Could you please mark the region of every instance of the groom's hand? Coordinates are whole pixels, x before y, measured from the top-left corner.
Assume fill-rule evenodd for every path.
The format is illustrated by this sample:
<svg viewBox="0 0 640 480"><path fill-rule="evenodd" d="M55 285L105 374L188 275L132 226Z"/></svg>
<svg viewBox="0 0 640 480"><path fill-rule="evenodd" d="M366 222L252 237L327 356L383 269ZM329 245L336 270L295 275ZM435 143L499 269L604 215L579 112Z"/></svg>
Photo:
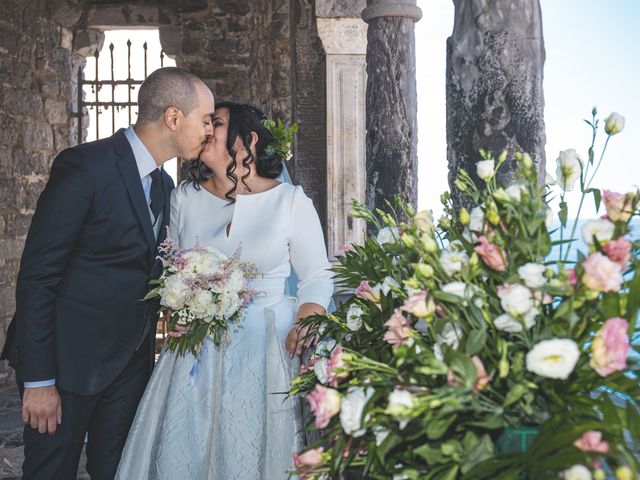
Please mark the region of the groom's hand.
<svg viewBox="0 0 640 480"><path fill-rule="evenodd" d="M46 386L48 387L25 388L23 396L22 409L22 416L24 424L29 424L33 429L37 429L39 433L45 433L54 434L58 425L61 423L62 415L62 408L60 396L55 386Z"/></svg>

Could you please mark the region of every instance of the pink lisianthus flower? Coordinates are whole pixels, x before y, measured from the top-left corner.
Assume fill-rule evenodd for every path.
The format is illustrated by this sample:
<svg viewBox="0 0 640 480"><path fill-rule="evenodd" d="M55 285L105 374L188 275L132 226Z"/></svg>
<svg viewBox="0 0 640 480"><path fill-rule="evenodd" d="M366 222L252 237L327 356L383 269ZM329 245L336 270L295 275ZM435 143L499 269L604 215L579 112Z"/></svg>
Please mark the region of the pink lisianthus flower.
<svg viewBox="0 0 640 480"><path fill-rule="evenodd" d="M342 347L338 345L331 354L328 360L327 372L328 374L328 382L331 387L337 387L340 380L346 378L349 374L347 370L347 366L344 360Z"/></svg>
<svg viewBox="0 0 640 480"><path fill-rule="evenodd" d="M313 370L313 366L317 363L319 357L313 356L306 365L302 363L301 363L299 368L300 372L300 374L303 374Z"/></svg>
<svg viewBox="0 0 640 480"><path fill-rule="evenodd" d="M599 252L590 255L583 263L584 273L582 277L582 281L585 286L590 289L599 292L616 292L620 290L623 279L620 270L620 265L614 262Z"/></svg>
<svg viewBox="0 0 640 480"><path fill-rule="evenodd" d="M624 268L631 258L632 243L623 237L607 242L602 249L609 259Z"/></svg>
<svg viewBox="0 0 640 480"><path fill-rule="evenodd" d="M375 290L371 287L367 281L361 281L360 285L359 285L355 291L355 296L364 300L374 302L372 303L378 304L380 301L380 292Z"/></svg>
<svg viewBox="0 0 640 480"><path fill-rule="evenodd" d="M491 380L491 378L487 373L483 363L481 359L476 355L472 356L472 360L476 369L476 380L474 383L473 390L477 392L484 389L488 384ZM463 384L456 377L453 371L449 370L447 377L447 381L448 385L453 386L462 386Z"/></svg>
<svg viewBox="0 0 640 480"><path fill-rule="evenodd" d="M410 325L407 319L401 314L399 309L396 309L391 317L384 325L389 328L382 339L396 348L400 345L407 343L410 337Z"/></svg>
<svg viewBox="0 0 640 480"><path fill-rule="evenodd" d="M340 394L334 389L324 387L321 385L317 385L306 398L310 404L311 410L316 417L315 424L317 428L325 428L328 424L331 418L340 411L341 403Z"/></svg>
<svg viewBox="0 0 640 480"><path fill-rule="evenodd" d="M602 433L598 431L588 431L584 432L582 436L574 442L574 446L579 449L585 452L593 452L606 453L609 451L609 447L608 443L602 440Z"/></svg>
<svg viewBox="0 0 640 480"><path fill-rule="evenodd" d="M312 449L299 453L293 453L293 460L294 466L300 473L300 478L310 478L314 476L312 472L314 468L322 464L323 460L322 455L324 451L324 447L320 447Z"/></svg>
<svg viewBox="0 0 640 480"><path fill-rule="evenodd" d="M625 318L615 317L606 321L592 342L592 356L590 362L590 366L601 376L605 377L612 373L626 369L627 365L626 361L628 353L631 347L629 342L628 331L628 322Z"/></svg>
<svg viewBox="0 0 640 480"><path fill-rule="evenodd" d="M478 239L480 244L474 247L474 251L479 254L482 259L487 266L492 269L503 273L506 269L506 257L504 252L500 248L488 241L487 237L483 235Z"/></svg>
<svg viewBox="0 0 640 480"><path fill-rule="evenodd" d="M427 296L427 291L422 290L408 298L400 308L401 311L409 312L416 317L426 317L435 313L436 309L436 305L432 298Z"/></svg>
<svg viewBox="0 0 640 480"><path fill-rule="evenodd" d="M628 222L633 213L632 208L634 198L634 194L624 194L605 190L604 193L603 198L608 217L613 221L619 221Z"/></svg>
<svg viewBox="0 0 640 480"><path fill-rule="evenodd" d="M575 269L570 269L568 270L567 270L569 281L570 287L575 288L578 284L579 280L575 272Z"/></svg>

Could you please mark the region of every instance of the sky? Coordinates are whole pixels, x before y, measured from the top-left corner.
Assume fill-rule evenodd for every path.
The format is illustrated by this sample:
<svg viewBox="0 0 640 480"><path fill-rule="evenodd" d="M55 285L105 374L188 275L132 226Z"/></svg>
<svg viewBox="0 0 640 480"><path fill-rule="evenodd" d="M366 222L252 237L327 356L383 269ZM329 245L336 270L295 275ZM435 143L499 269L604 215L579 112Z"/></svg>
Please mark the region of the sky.
<svg viewBox="0 0 640 480"><path fill-rule="evenodd" d="M592 107L596 105L603 120L613 110L626 117L625 131L610 140L603 164L592 186L625 192L640 184L640 158L636 140L640 138L640 31L635 24L640 16L640 0L541 0L546 58L544 69L544 81L547 170L554 174L559 150L574 148L585 159L591 138L591 129L581 120L590 118ZM417 0L424 16L416 25L416 60L418 99L418 207L433 210L437 217L441 211L439 200L440 194L447 189L445 81L446 41L452 32L454 7L452 0ZM570 216L574 215L579 201L579 192L567 196ZM592 201L586 201L581 218L596 215Z"/></svg>

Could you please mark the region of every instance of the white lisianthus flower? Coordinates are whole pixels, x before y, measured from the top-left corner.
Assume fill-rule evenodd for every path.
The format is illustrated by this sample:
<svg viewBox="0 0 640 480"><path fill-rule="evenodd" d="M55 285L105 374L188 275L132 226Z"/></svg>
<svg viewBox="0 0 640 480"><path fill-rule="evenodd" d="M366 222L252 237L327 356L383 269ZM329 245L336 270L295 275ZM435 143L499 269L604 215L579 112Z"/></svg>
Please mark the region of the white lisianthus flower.
<svg viewBox="0 0 640 480"><path fill-rule="evenodd" d="M473 299L473 303L479 308L482 308L483 304L482 298L478 298L479 290L477 286L473 285L468 285L463 282L455 281L444 285L440 288L443 292L457 296L464 299L466 305L466 301Z"/></svg>
<svg viewBox="0 0 640 480"><path fill-rule="evenodd" d="M384 295L388 295L391 291L393 286L394 287L398 289L402 289L400 285L396 280L391 277L387 276L380 285L380 290ZM375 286L374 289L375 291Z"/></svg>
<svg viewBox="0 0 640 480"><path fill-rule="evenodd" d="M545 185L551 186L556 184L556 180L554 176L551 174L547 172L545 172Z"/></svg>
<svg viewBox="0 0 640 480"><path fill-rule="evenodd" d="M316 344L315 353L316 355L325 357L329 355L334 348L336 344L336 340L332 338L325 338Z"/></svg>
<svg viewBox="0 0 640 480"><path fill-rule="evenodd" d="M187 276L181 273L177 273L166 278L163 287L160 291L162 305L173 310L179 310L184 307L185 303L191 295L191 292L187 282Z"/></svg>
<svg viewBox="0 0 640 480"><path fill-rule="evenodd" d="M448 248L443 250L440 257L440 262L443 268L449 276L453 276L455 274L460 272L462 268L463 264L468 263L469 259L468 255L462 251L456 251L452 249Z"/></svg>
<svg viewBox="0 0 640 480"><path fill-rule="evenodd" d="M499 330L511 333L518 333L523 331L523 323L524 325L524 329L528 330L535 325L536 321L535 322L536 317L539 313L539 309L533 308L530 311L523 315L522 322L508 314L503 314L497 317L494 321L494 326Z"/></svg>
<svg viewBox="0 0 640 480"><path fill-rule="evenodd" d="M579 358L580 353L576 342L570 339L556 339L545 340L538 343L526 354L526 369L542 377L557 379L567 379L572 372Z"/></svg>
<svg viewBox="0 0 640 480"><path fill-rule="evenodd" d="M359 304L353 303L349 308L347 312L346 319L347 326L351 331L355 331L359 330L362 326L362 315L365 313L363 308Z"/></svg>
<svg viewBox="0 0 640 480"><path fill-rule="evenodd" d="M207 320L212 318L215 312L216 307L213 295L210 291L203 289L199 289L194 293L192 300L189 304L189 309L196 317Z"/></svg>
<svg viewBox="0 0 640 480"><path fill-rule="evenodd" d="M522 194L527 192L526 191L526 186L521 184L515 184L506 188L505 191L506 193L509 197L517 202L520 202Z"/></svg>
<svg viewBox="0 0 640 480"><path fill-rule="evenodd" d="M609 135L614 135L621 132L625 125L625 118L621 115L616 112L612 112L605 120L605 132Z"/></svg>
<svg viewBox="0 0 640 480"><path fill-rule="evenodd" d="M433 215L431 211L426 210L422 210L415 215L413 220L416 227L420 232L424 233L428 233L432 232L434 228L434 224Z"/></svg>
<svg viewBox="0 0 640 480"><path fill-rule="evenodd" d="M475 232L482 232L484 229L484 213L481 207L477 206L471 210L470 214L470 218L469 229Z"/></svg>
<svg viewBox="0 0 640 480"><path fill-rule="evenodd" d="M453 349L457 349L462 335L462 330L455 324L450 322L446 324L441 333L436 335L436 341L434 347L434 355L439 360L443 360L444 356L442 349L442 345L447 345Z"/></svg>
<svg viewBox="0 0 640 480"><path fill-rule="evenodd" d="M366 390L361 387L352 386L348 388L346 395L342 398L340 416L340 422L343 429L347 434L355 438L360 437L365 434L366 429L362 427L362 417L365 405L373 395L375 391L372 387L368 387Z"/></svg>
<svg viewBox="0 0 640 480"><path fill-rule="evenodd" d="M613 238L615 227L614 223L608 220L602 219L597 219L593 220L590 220L584 223L582 227L582 236L585 243L592 246L594 236L601 243L605 243Z"/></svg>
<svg viewBox="0 0 640 480"><path fill-rule="evenodd" d="M394 243L398 241L400 237L399 233L399 229L396 227L388 227L388 226L380 229L376 237L378 244L383 245L387 243Z"/></svg>
<svg viewBox="0 0 640 480"><path fill-rule="evenodd" d="M376 425L372 427L373 434L374 432L375 438L376 446L380 446L384 441L386 439L390 432L389 430L379 425Z"/></svg>
<svg viewBox="0 0 640 480"><path fill-rule="evenodd" d="M476 172L479 178L486 182L492 179L495 173L495 160L483 160L476 163Z"/></svg>
<svg viewBox="0 0 640 480"><path fill-rule="evenodd" d="M326 385L328 381L328 359L324 357L319 360L313 365L313 370L318 380L321 384Z"/></svg>
<svg viewBox="0 0 640 480"><path fill-rule="evenodd" d="M388 406L384 412L394 417L399 423L400 429L404 429L408 423L410 411L414 406L414 398L412 394L405 390L396 389L388 395Z"/></svg>
<svg viewBox="0 0 640 480"><path fill-rule="evenodd" d="M546 281L544 274L546 269L544 265L536 263L528 263L518 268L518 275L520 279L524 282L527 287L535 289L540 288L545 285Z"/></svg>
<svg viewBox="0 0 640 480"><path fill-rule="evenodd" d="M563 472L563 476L564 480L592 480L593 478L591 471L583 465L577 464L568 469Z"/></svg>
<svg viewBox="0 0 640 480"><path fill-rule="evenodd" d="M499 290L498 294L501 299L501 305L505 312L514 317L523 315L530 311L533 307L533 299L531 291L527 287L515 284L507 287L501 293Z"/></svg>
<svg viewBox="0 0 640 480"><path fill-rule="evenodd" d="M557 182L564 191L572 191L575 183L580 177L582 169L582 161L580 157L574 149L569 149L567 150L561 151L557 160L557 171L556 169Z"/></svg>

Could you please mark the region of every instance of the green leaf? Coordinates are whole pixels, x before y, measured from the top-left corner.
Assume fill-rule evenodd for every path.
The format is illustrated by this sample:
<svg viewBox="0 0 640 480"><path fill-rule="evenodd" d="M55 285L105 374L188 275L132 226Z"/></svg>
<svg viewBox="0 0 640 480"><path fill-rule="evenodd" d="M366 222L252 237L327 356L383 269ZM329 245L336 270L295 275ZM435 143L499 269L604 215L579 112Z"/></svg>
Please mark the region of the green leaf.
<svg viewBox="0 0 640 480"><path fill-rule="evenodd" d="M487 336L485 327L480 329L476 329L471 331L467 338L465 348L466 354L473 355L481 351L485 344Z"/></svg>
<svg viewBox="0 0 640 480"><path fill-rule="evenodd" d="M515 384L509 391L503 403L503 407L506 408L515 403L528 391L527 387L521 384Z"/></svg>
<svg viewBox="0 0 640 480"><path fill-rule="evenodd" d="M454 415L448 415L444 417L435 418L427 422L426 428L426 432L427 436L430 440L436 440L442 437L442 436L447 430L453 422L457 419L457 415L453 414Z"/></svg>
<svg viewBox="0 0 640 480"><path fill-rule="evenodd" d="M461 469L462 473L467 473L478 464L493 457L494 455L494 445L489 436L484 434L480 440L481 441L476 441L466 453L465 457L465 461L462 465Z"/></svg>
<svg viewBox="0 0 640 480"><path fill-rule="evenodd" d="M627 305L625 318L629 321L631 335L635 329L636 321L640 307L640 274L635 270L633 279L629 283L629 292L627 296Z"/></svg>
<svg viewBox="0 0 640 480"><path fill-rule="evenodd" d="M560 201L560 208L558 216L563 227L566 227L568 214L568 207L566 202L562 201L561 203Z"/></svg>

